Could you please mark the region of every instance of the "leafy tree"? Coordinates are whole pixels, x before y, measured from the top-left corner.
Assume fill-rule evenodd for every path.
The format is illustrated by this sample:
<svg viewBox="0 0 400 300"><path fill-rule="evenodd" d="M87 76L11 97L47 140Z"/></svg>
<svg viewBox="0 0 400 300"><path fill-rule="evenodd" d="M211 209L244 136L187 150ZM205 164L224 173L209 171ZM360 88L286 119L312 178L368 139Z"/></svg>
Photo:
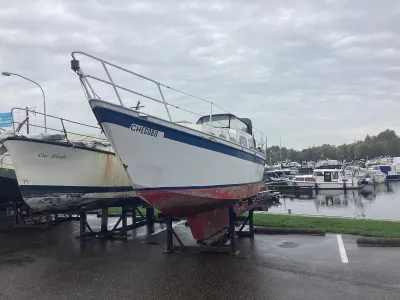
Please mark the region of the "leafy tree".
<svg viewBox="0 0 400 300"><path fill-rule="evenodd" d="M280 150L279 146L272 146L267 149L267 156L268 164L270 161L274 163L280 160L284 160L288 159L292 161L300 161L301 159L304 161L317 160L325 158L341 160L345 159L364 158L364 159L385 156L400 156L400 139L394 130L387 129L383 131L376 136L367 135L364 140L356 141L355 143L345 144L338 146L326 144L319 146L314 146L298 151L294 149L288 149L283 146Z"/></svg>

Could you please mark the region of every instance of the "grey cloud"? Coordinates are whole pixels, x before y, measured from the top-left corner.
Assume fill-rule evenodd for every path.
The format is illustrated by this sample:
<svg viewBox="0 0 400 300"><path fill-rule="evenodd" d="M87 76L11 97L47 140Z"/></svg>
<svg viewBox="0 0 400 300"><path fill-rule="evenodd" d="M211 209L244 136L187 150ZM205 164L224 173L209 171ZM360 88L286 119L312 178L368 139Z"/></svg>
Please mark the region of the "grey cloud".
<svg viewBox="0 0 400 300"><path fill-rule="evenodd" d="M400 87L398 80L400 73L399 31L400 25L400 11L396 1L386 1L384 5L376 1L287 1L283 2L261 1L132 1L66 1L0 1L0 68L25 75L41 83L45 89L48 100L48 112L93 124L95 120L85 100L77 78L69 68L70 51L83 50L131 68L170 85L213 101L237 115L251 117L258 128L268 135L269 144L277 144L281 136L285 146L298 148L325 143L340 143L352 141L354 136L361 139L366 133L375 134L387 127L400 131L396 111L399 105ZM2 112L14 106L36 105L37 109L41 109L40 91L22 79L1 77L0 81ZM198 108L191 100L166 91L169 102ZM115 75L122 83L131 84L153 95L158 93L148 85ZM111 91L101 90L105 97L111 97ZM198 106L199 110L207 112L207 108ZM129 103L134 103L138 99L132 98Z"/></svg>

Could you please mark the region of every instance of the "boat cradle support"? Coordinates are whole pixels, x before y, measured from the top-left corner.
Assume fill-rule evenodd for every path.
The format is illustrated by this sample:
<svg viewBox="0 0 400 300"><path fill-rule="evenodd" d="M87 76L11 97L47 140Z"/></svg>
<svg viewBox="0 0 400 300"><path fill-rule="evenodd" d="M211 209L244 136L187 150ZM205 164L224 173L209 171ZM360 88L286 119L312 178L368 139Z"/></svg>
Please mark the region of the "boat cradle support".
<svg viewBox="0 0 400 300"><path fill-rule="evenodd" d="M103 207L101 213L96 216L101 218L101 225L99 231L95 231L89 224L87 220L87 216L88 212L84 211L80 212L79 216L80 226L79 233L75 238L84 238L93 237L105 239L125 239L129 237L128 231L146 225L149 231L153 230L155 220L154 215L154 208L150 206L144 206L147 214L143 215L138 206L121 206L121 213L117 214L109 213L108 208L110 207ZM118 221L114 225L112 229L108 229L109 225L108 223L109 217L119 217ZM128 225L128 217L131 217L131 224Z"/></svg>
<svg viewBox="0 0 400 300"><path fill-rule="evenodd" d="M210 253L229 253L236 256L239 252L237 248L236 238L239 236L254 237L254 209L262 209L262 202L253 197L246 200L247 202L247 208L236 212L233 206L229 206L227 212L229 215L228 227L221 228L221 230L205 240L199 241L200 245L185 245L174 230L172 222L173 218L172 216L165 216L167 241L167 249L163 252L168 254L177 251L181 252ZM179 245L174 246L174 237ZM242 222L238 230L236 225L240 222ZM248 212L248 216L242 216L247 212ZM245 231L246 225L248 225L246 230Z"/></svg>
<svg viewBox="0 0 400 300"><path fill-rule="evenodd" d="M13 206L8 208L9 214L13 216L13 228L21 228L44 227L48 227L64 222L73 220L77 220L77 217L71 214L54 214L38 212L34 211L22 201L14 201Z"/></svg>

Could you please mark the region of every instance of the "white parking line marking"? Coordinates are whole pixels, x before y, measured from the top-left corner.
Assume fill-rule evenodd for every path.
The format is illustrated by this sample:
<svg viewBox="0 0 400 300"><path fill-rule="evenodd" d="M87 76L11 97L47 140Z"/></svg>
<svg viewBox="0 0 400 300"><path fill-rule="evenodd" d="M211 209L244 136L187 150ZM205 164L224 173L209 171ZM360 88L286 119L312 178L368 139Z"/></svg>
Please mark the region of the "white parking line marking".
<svg viewBox="0 0 400 300"><path fill-rule="evenodd" d="M166 230L168 228L164 228L159 230L158 230L151 234L149 235L154 235ZM187 221L186 220L182 220L184 221L181 221L177 223L172 225L172 227L174 227L183 223Z"/></svg>
<svg viewBox="0 0 400 300"><path fill-rule="evenodd" d="M339 250L342 262L343 263L348 263L348 258L346 252L341 235L340 234L336 234L339 248Z"/></svg>

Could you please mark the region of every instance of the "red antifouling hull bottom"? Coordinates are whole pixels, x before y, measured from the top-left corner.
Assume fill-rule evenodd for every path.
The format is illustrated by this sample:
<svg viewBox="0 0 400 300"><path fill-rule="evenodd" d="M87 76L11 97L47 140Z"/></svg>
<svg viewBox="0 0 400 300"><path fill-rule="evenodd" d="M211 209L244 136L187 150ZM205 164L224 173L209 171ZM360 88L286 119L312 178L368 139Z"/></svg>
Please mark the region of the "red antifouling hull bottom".
<svg viewBox="0 0 400 300"><path fill-rule="evenodd" d="M208 238L229 225L229 206L233 206L235 211L237 212L247 207L247 202L242 202L238 199L246 199L255 196L260 190L262 186L261 182L259 183L247 184L236 186L212 188L192 189L153 190L149 189L136 190L137 195L146 201L166 215L181 217L187 217L188 221L193 237L197 240L203 240Z"/></svg>

